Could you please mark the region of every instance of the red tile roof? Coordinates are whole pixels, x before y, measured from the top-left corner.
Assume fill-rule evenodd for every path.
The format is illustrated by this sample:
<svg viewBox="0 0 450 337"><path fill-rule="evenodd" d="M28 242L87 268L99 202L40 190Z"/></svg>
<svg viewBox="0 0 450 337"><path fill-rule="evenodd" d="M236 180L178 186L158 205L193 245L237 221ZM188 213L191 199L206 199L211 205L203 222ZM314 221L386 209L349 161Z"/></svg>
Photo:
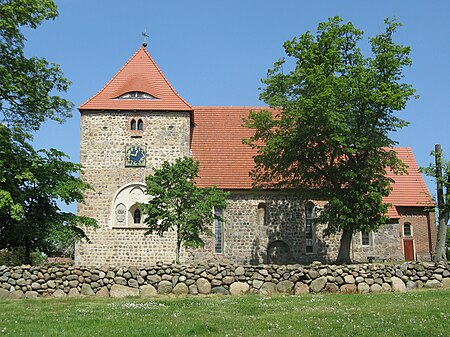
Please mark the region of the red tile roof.
<svg viewBox="0 0 450 337"><path fill-rule="evenodd" d="M80 106L78 110L158 110L181 111L192 111L191 107L173 88L152 58L146 49L142 46L137 51L108 83L95 95ZM133 92L135 91L144 92L158 99L116 99L120 96L128 92Z"/></svg>
<svg viewBox="0 0 450 337"><path fill-rule="evenodd" d="M195 124L192 142L192 153L194 158L200 162L200 177L197 184L202 187L216 185L223 189L252 189L252 181L248 174L254 167L253 157L257 152L246 145L242 144L242 139L249 137L253 134L253 130L243 127L243 118L247 117L250 110L259 110L265 107L194 107ZM391 194L385 201L395 206L420 206L432 204L431 198L410 148L395 148L399 158L408 165L408 174L395 176L391 172L387 175L395 180ZM392 206L387 214L392 218L399 218L398 212Z"/></svg>

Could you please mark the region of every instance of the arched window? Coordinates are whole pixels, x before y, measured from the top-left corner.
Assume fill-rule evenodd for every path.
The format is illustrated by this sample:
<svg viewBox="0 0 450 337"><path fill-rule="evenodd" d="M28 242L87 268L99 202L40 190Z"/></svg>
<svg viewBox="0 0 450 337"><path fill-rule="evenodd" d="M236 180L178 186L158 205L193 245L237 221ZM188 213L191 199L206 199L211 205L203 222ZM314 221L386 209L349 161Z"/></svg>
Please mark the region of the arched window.
<svg viewBox="0 0 450 337"><path fill-rule="evenodd" d="M133 213L133 220L134 224L140 224L141 222L141 211L139 209L135 209Z"/></svg>
<svg viewBox="0 0 450 337"><path fill-rule="evenodd" d="M306 253L313 253L314 251L314 225L315 211L315 207L313 203L312 202L308 202L305 207L305 238L306 240L305 245L306 249Z"/></svg>
<svg viewBox="0 0 450 337"><path fill-rule="evenodd" d="M369 246L370 244L370 233L368 232L361 232L361 244L364 246Z"/></svg>
<svg viewBox="0 0 450 337"><path fill-rule="evenodd" d="M259 203L257 209L257 221L258 225L263 226L266 224L266 204L264 203Z"/></svg>
<svg viewBox="0 0 450 337"><path fill-rule="evenodd" d="M137 124L135 119L132 119L131 122L130 126L131 130L137 130Z"/></svg>
<svg viewBox="0 0 450 337"><path fill-rule="evenodd" d="M410 223L405 223L403 226L403 236L412 236L412 228Z"/></svg>
<svg viewBox="0 0 450 337"><path fill-rule="evenodd" d="M137 125L137 129L142 131L143 129L143 120L141 119L139 119Z"/></svg>

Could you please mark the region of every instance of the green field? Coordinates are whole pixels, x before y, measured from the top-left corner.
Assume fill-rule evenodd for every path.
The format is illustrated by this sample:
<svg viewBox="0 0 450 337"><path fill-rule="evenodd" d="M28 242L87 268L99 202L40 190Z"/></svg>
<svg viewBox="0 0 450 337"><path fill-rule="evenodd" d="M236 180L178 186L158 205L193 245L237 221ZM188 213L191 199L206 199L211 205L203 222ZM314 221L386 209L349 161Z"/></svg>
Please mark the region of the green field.
<svg viewBox="0 0 450 337"><path fill-rule="evenodd" d="M224 297L196 297L153 299L100 299L94 298L7 300L0 301L0 336L202 336L450 336L450 290L434 290L403 293L391 293L356 295L330 295L284 296L266 297L260 296Z"/></svg>

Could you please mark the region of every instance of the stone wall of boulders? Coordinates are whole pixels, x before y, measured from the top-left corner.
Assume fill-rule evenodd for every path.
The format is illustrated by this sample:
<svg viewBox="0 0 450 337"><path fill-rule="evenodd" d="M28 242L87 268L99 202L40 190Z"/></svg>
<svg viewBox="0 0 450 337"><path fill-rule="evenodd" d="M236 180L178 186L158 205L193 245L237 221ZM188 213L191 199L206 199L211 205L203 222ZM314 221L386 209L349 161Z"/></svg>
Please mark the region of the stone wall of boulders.
<svg viewBox="0 0 450 337"><path fill-rule="evenodd" d="M424 262L420 263L406 262L400 265L372 264L358 264L345 266L325 265L318 262L308 266L296 265L269 265L247 266L221 265L211 264L207 265L185 266L159 263L144 268L128 267L102 267L97 269L68 266L33 267L24 265L16 267L0 266L0 298L15 298L80 296L125 297L130 296L151 297L171 294L176 295L221 294L225 295L254 294L270 295L278 293L295 295L324 292L335 293L361 293L389 291L404 291L422 288L450 287L450 272L448 264Z"/></svg>

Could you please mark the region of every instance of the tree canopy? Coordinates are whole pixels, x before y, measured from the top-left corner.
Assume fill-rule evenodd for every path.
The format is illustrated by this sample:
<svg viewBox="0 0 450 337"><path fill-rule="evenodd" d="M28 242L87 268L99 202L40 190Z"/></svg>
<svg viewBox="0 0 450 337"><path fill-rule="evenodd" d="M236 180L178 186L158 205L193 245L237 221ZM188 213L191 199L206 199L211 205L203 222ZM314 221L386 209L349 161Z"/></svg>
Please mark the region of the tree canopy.
<svg viewBox="0 0 450 337"><path fill-rule="evenodd" d="M59 66L40 57L27 57L24 53L25 38L22 31L26 27L35 29L45 20L54 19L58 14L56 4L50 0L0 0L0 249L25 248L24 262L29 263L31 254L35 250L50 254L59 249L61 245L70 245L73 241L86 237L80 226L97 226L94 220L63 211L58 207L58 201L66 204L83 201L83 192L90 187L77 177L81 169L81 165L68 162L66 154L54 149L36 151L29 142L32 138L32 132L38 130L47 119L62 122L71 115L73 104L57 95L68 90L70 81L65 78Z"/></svg>
<svg viewBox="0 0 450 337"><path fill-rule="evenodd" d="M59 207L57 201L65 203L83 202L83 193L89 186L73 175L81 169L80 165L66 161L63 153L54 149L35 151L21 133L13 133L5 126L0 124L0 186L0 249L24 247L25 253L24 262L30 263L30 254L36 249L48 254L52 254L58 249L58 245L62 243L68 244L77 239L86 238L79 225L96 227L95 221L85 217L80 217L68 212L63 212Z"/></svg>
<svg viewBox="0 0 450 337"><path fill-rule="evenodd" d="M71 115L72 103L55 93L67 91L70 83L63 75L59 65L48 62L45 58L33 57L26 57L24 53L24 44L26 40L21 29L25 27L35 29L45 20L54 19L58 14L56 5L50 0L0 0L0 121L11 126L18 126L24 131L33 131L38 130L40 126L45 120L50 119L61 122Z"/></svg>
<svg viewBox="0 0 450 337"><path fill-rule="evenodd" d="M198 188L194 179L198 177L199 163L190 158L177 158L175 163L164 162L161 168L154 170L154 174L146 178L147 193L150 197L149 202L141 205L143 211L146 216L145 223L148 227L146 234L156 233L161 236L169 230L175 230L177 239L176 256L175 262L179 262L181 244L191 248L203 247L204 243L201 234L212 234L211 229L214 219L223 220L212 211L214 207L226 208L227 193L215 187Z"/></svg>
<svg viewBox="0 0 450 337"><path fill-rule="evenodd" d="M350 244L354 232L375 230L388 219L386 215L388 207L381 199L390 193L390 180L385 176L387 168L397 173L404 171L404 165L390 148L397 143L389 135L408 124L394 113L403 110L415 91L411 85L402 82L404 68L411 65L410 48L394 43L393 36L400 24L395 20L385 19L386 30L369 40L371 55L365 56L359 47L364 34L351 23L344 23L338 16L318 24L316 36L309 32L284 43L284 48L289 64L285 57L277 61L262 81L264 86L259 97L274 110L252 111L244 122L247 127L255 129L254 136L243 141L259 151L255 158L256 167L252 174L257 186L289 188L305 192L313 190L320 191L320 197L328 201L316 221L328 224L326 234L342 232L338 263L350 263ZM293 63L293 70L286 69Z"/></svg>

